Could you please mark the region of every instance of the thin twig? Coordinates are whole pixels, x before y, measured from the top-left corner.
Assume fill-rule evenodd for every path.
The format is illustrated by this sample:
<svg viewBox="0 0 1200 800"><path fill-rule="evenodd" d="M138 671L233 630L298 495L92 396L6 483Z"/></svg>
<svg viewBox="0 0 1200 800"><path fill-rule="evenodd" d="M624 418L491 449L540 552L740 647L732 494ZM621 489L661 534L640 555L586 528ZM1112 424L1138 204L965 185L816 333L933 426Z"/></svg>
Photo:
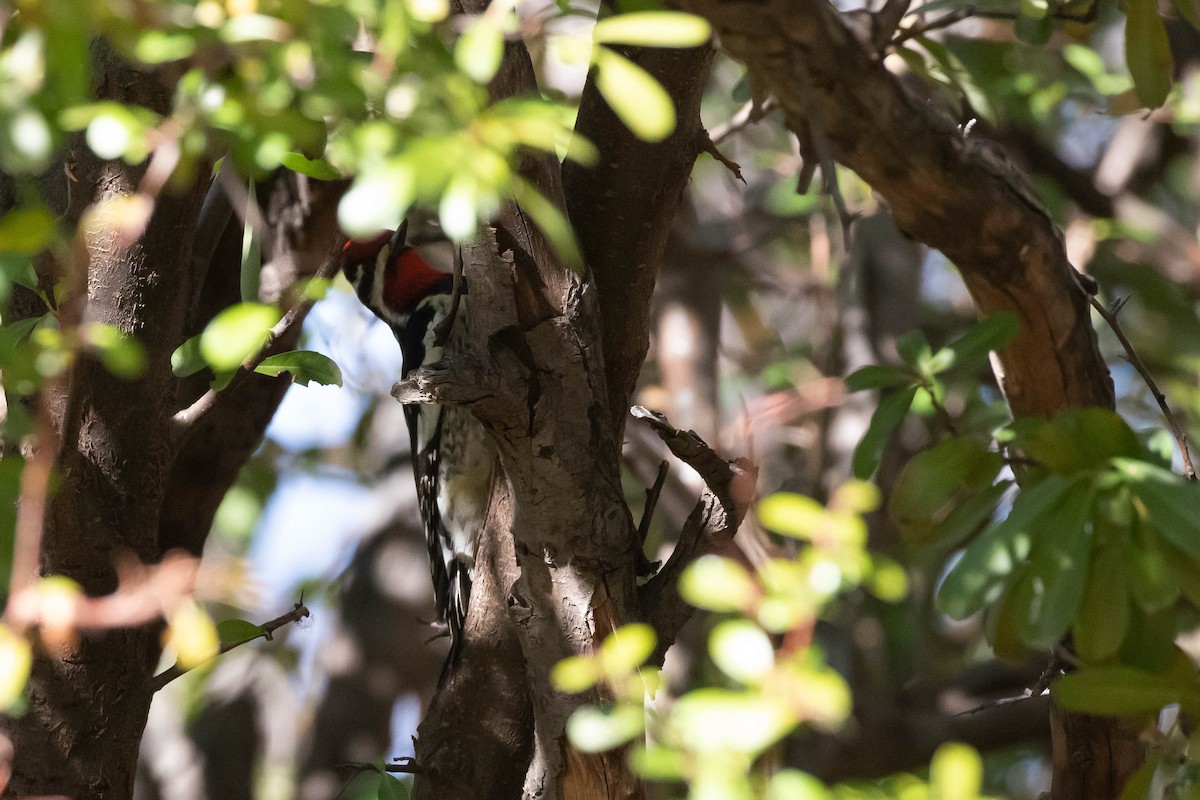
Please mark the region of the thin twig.
<svg viewBox="0 0 1200 800"><path fill-rule="evenodd" d="M301 603L296 603L291 611L259 626L262 632L257 636L241 641L222 644L215 658L258 638L272 639L275 631L285 626L299 621L310 616L309 610ZM184 667L178 663L153 677L150 682L150 689L152 693L158 691L171 682L199 665Z"/></svg>
<svg viewBox="0 0 1200 800"><path fill-rule="evenodd" d="M644 546L648 535L650 526L669 471L669 462L663 460L660 464L654 484L646 490L646 504L638 528L638 540Z"/></svg>
<svg viewBox="0 0 1200 800"><path fill-rule="evenodd" d="M707 153L724 166L739 180L744 184L746 183L745 179L738 164L722 154L709 134L702 128L700 132L702 150Z"/></svg>
<svg viewBox="0 0 1200 800"><path fill-rule="evenodd" d="M435 327L435 347L444 347L449 337L460 306L463 283L463 262L461 246L454 246L452 296L450 308L443 320Z"/></svg>
<svg viewBox="0 0 1200 800"><path fill-rule="evenodd" d="M924 35L932 31L948 27L970 18L1001 20L1016 20L1021 16L1017 12L994 10L982 10L970 5L949 12L929 22L901 29L888 45L893 48L907 41ZM1093 2L1085 12L1078 14L1058 10L1050 12L1047 16L1051 19L1060 21L1086 23L1094 21L1097 16L1098 2ZM916 13L920 13L922 9L917 9Z"/></svg>
<svg viewBox="0 0 1200 800"><path fill-rule="evenodd" d="M747 100L729 119L713 128L709 133L711 141L714 145L718 145L726 139L735 134L760 121L778 107L774 98L768 98L760 104L756 104L755 100Z"/></svg>
<svg viewBox="0 0 1200 800"><path fill-rule="evenodd" d="M315 300L311 299L302 299L291 307L279 322L270 330L262 347L240 365L225 388L221 390L211 388L190 406L176 413L172 421L177 439L183 439L195 428L200 420L211 411L222 394L227 396L251 375L260 364L267 358L276 342L295 326L301 324ZM313 279L331 279L339 266L341 244L340 240L331 251L322 265L314 274Z"/></svg>
<svg viewBox="0 0 1200 800"><path fill-rule="evenodd" d="M1118 320L1118 315L1127 298L1114 301L1110 309L1106 309L1094 296L1089 299L1092 306L1106 323L1112 331L1125 350L1130 362L1141 376L1160 408L1179 446L1183 462L1185 476L1190 481L1197 481L1197 476L1191 458L1186 434L1168 404L1166 397L1158 386L1150 372L1136 352L1132 344L1125 334Z"/></svg>

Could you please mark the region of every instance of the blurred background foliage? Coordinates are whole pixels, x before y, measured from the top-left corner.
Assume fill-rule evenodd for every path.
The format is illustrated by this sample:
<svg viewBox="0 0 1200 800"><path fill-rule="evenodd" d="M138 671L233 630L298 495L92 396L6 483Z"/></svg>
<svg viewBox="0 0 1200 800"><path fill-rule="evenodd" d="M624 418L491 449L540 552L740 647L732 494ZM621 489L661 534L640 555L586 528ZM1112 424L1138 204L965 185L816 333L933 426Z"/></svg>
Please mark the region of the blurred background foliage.
<svg viewBox="0 0 1200 800"><path fill-rule="evenodd" d="M571 736L585 748L625 746L661 797L908 798L1038 797L1047 787L1047 651L1069 627L1098 676L1065 683L1080 707L1152 716L1164 705L1199 711L1191 660L1198 592L1172 569L1189 559L1162 558L1143 569L1123 631L1152 631L1163 659L1132 666L1118 656L1126 637L1088 628L1085 571L1067 608L999 626L1017 591L978 549L980 530L1039 499L1012 501L1012 472L993 436L1008 418L985 355L1011 335L1012 320L978 321L953 267L897 232L867 186L844 170L798 194L800 155L774 112L752 105L742 67L718 56L701 113L715 143L743 177L704 155L698 160L661 270L651 351L637 398L730 456L748 455L759 465L762 502L729 551L697 562L683 587L700 615L653 675L637 670L656 644L644 628L623 629L593 660L565 663L558 676L565 691L605 682L615 702L574 719ZM260 283L254 184L283 166L317 180L350 180L338 217L348 235L393 227L409 212L426 257L449 270L451 241L466 239L509 197L519 197L566 260L576 252L568 224L514 169L523 149L590 161L592 146L571 136L576 99L590 67L619 117L644 139L663 138L675 123L662 90L621 53L624 45L697 45L709 29L641 2L617 3L641 22L601 21L590 3L497 2L482 16L453 16L448 0L201 0L194 2L23 0L0 8L0 158L10 210L0 221L4 457L0 464L0 556L7 559L31 416L24 401L80 351L95 352L116 375L140 372L140 347L108 328L59 324L60 287L39 282L33 266L46 250L70 265L74 236L44 198L49 184L71 195L72 174L50 168L64 148L87 146L101 157L151 163L139 192L87 210L80 228L136 239L159 196L205 169L229 176L245 216L243 302L176 356L179 375L209 369L215 386L253 351L301 293L281 301ZM387 771L403 755L442 664L444 641L426 642L433 612L402 423L388 392L400 366L392 336L336 281L311 285L304 357L287 367L299 380L216 517L197 591L206 613L187 605L171 617L172 659L203 664L161 691L151 712L138 789L140 798L401 797L408 788ZM998 142L1028 173L1064 234L1073 265L1099 282L1102 302L1123 298L1122 326L1188 429L1200 410L1198 360L1200 43L1192 0L1107 2L915 2L885 64L970 136ZM1180 466L1154 400L1109 329L1099 328L1126 422L1105 416L1008 431L1026 448L1088 438L1111 444L1047 471L1043 512L1069 491L1088 493L1087 507L1147 553L1186 546L1169 538L1195 506L1166 468ZM1187 728L1167 714L1154 727L1155 753L1129 797L1183 797L1194 783ZM112 102L93 86L95 61L115 55L170 77L169 111ZM672 465L646 545L652 560L667 552L701 485L689 470ZM544 92L536 97L488 99L506 38L528 43ZM631 422L625 452L627 498L637 516L665 454L652 433ZM0 629L0 698L18 709L29 645ZM313 620L208 662L218 643L242 639L303 597ZM14 284L36 290L48 313L10 323L6 300ZM1125 578L1121 562L1088 541L1092 568ZM1159 518L1130 535L1130 508ZM1135 693L1135 706L1094 703ZM1016 522L990 534L1011 544Z"/></svg>

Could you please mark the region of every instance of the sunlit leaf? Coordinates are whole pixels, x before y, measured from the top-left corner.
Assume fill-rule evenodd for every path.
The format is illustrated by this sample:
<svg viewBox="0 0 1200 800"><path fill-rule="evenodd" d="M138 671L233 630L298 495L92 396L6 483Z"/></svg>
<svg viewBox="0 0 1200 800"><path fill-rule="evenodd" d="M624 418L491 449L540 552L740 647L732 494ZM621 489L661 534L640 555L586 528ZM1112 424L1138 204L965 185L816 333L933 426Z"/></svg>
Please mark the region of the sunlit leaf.
<svg viewBox="0 0 1200 800"><path fill-rule="evenodd" d="M0 251L12 253L29 254L36 254L52 242L56 233L57 224L54 217L47 209L39 207L19 208L7 212L0 219Z"/></svg>
<svg viewBox="0 0 1200 800"><path fill-rule="evenodd" d="M930 794L940 800L975 800L979 798L983 779L983 763L977 751L968 745L951 742L940 746L934 754L930 766Z"/></svg>
<svg viewBox="0 0 1200 800"><path fill-rule="evenodd" d="M454 49L454 60L459 69L480 84L486 84L494 77L500 66L504 51L504 34L493 19L486 15L480 15L472 21L457 42Z"/></svg>
<svg viewBox="0 0 1200 800"><path fill-rule="evenodd" d="M1095 492L1091 482L1082 481L1072 484L1055 508L1030 524L1045 533L1039 536L1028 558L1028 564L1006 602L1013 605L1018 634L1023 642L1032 649L1051 649L1058 643L1069 627L1081 603L1089 567L1092 537L1091 519Z"/></svg>
<svg viewBox="0 0 1200 800"><path fill-rule="evenodd" d="M838 486L833 492L828 503L830 510L844 512L852 514L867 514L878 509L882 499L882 495L878 487L868 482L857 480L850 480Z"/></svg>
<svg viewBox="0 0 1200 800"><path fill-rule="evenodd" d="M1030 551L1035 530L1044 525L1046 518L1063 500L1070 486L1065 479L1053 475L1018 494L1008 518L984 531L966 550L944 579L937 595L937 605L940 610L955 619L964 619L998 598L1008 576L1023 565Z"/></svg>
<svg viewBox="0 0 1200 800"><path fill-rule="evenodd" d="M724 752L758 754L785 735L797 721L791 710L776 699L753 693L736 692L718 689L699 689L685 695L677 701L668 724L673 735L677 737L688 747L702 754Z"/></svg>
<svg viewBox="0 0 1200 800"><path fill-rule="evenodd" d="M730 620L717 625L709 636L708 649L713 662L728 676L743 683L754 683L760 681L768 675L774 666L774 649L769 638L761 628L746 620Z"/></svg>
<svg viewBox="0 0 1200 800"><path fill-rule="evenodd" d="M1133 492L1144 505L1150 520L1161 535L1193 559L1200 561L1200 517L1194 511L1200 507L1200 485L1193 482L1187 482L1169 471L1148 463L1118 458L1114 464L1125 478Z"/></svg>
<svg viewBox="0 0 1200 800"><path fill-rule="evenodd" d="M638 706L620 705L615 707L603 708L592 706L585 706L576 710L568 720L566 728L567 735L574 746L585 752L601 752L612 749L628 742L642 733L644 726L644 711Z"/></svg>
<svg viewBox="0 0 1200 800"><path fill-rule="evenodd" d="M81 337L96 353L107 370L116 376L129 379L137 378L143 373L146 363L146 355L141 343L114 326L100 323L88 323L81 328Z"/></svg>
<svg viewBox="0 0 1200 800"><path fill-rule="evenodd" d="M219 652L220 642L216 627L207 613L194 602L189 601L182 604L169 616L164 645L173 650L180 665L185 668L194 667L212 658Z"/></svg>
<svg viewBox="0 0 1200 800"><path fill-rule="evenodd" d="M705 19L688 13L665 11L644 11L617 15L597 21L593 31L593 40L598 43L634 45L650 47L694 47L704 44L711 36L711 26Z"/></svg>
<svg viewBox="0 0 1200 800"><path fill-rule="evenodd" d="M177 377L186 377L196 373L207 367L208 363L200 351L200 344L201 336L199 334L188 339L173 352L171 357L172 371Z"/></svg>
<svg viewBox="0 0 1200 800"><path fill-rule="evenodd" d="M267 341L270 329L279 321L281 315L277 307L256 303L242 303L228 308L218 314L202 333L199 346L200 352L209 365L218 371L235 369L250 356L258 352Z"/></svg>
<svg viewBox="0 0 1200 800"><path fill-rule="evenodd" d="M766 789L765 800L833 800L834 795L822 782L810 774L793 769L782 769L770 778Z"/></svg>
<svg viewBox="0 0 1200 800"><path fill-rule="evenodd" d="M714 611L734 611L748 609L761 593L754 580L744 567L730 559L710 554L700 557L686 569L681 577L679 589L684 599L695 606Z"/></svg>
<svg viewBox="0 0 1200 800"><path fill-rule="evenodd" d="M339 226L349 236L355 238L369 238L384 230L391 230L397 228L414 200L415 178L411 170L402 166L394 166L384 170L374 171L360 175L339 202L338 213Z"/></svg>
<svg viewBox="0 0 1200 800"><path fill-rule="evenodd" d="M475 176L466 170L456 173L443 193L439 207L439 221L444 231L455 241L464 241L473 235L476 229L478 220L476 206L479 193L479 189Z"/></svg>
<svg viewBox="0 0 1200 800"><path fill-rule="evenodd" d="M254 369L257 373L273 376L277 376L285 372L290 373L293 377L293 381L305 386L312 382L322 385L342 386L343 382L341 370L333 360L323 354L312 351L298 350L278 354L265 359Z"/></svg>
<svg viewBox="0 0 1200 800"><path fill-rule="evenodd" d="M672 748L652 745L631 748L629 757L631 768L639 775L648 780L661 781L682 780L687 763L685 755Z"/></svg>
<svg viewBox="0 0 1200 800"><path fill-rule="evenodd" d="M605 100L625 125L638 137L649 142L662 141L674 131L676 122L674 103L660 83L641 67L609 48L596 47L594 58L597 74L596 85Z"/></svg>
<svg viewBox="0 0 1200 800"><path fill-rule="evenodd" d="M573 656L558 662L551 670L551 679L556 688L567 693L578 693L586 691L596 684L604 674L598 659L585 656Z"/></svg>
<svg viewBox="0 0 1200 800"><path fill-rule="evenodd" d="M872 572L866 587L876 598L888 603L897 603L901 601L907 596L909 585L907 573L901 564L885 557L875 556Z"/></svg>
<svg viewBox="0 0 1200 800"><path fill-rule="evenodd" d="M600 649L599 655L601 667L605 676L614 677L626 674L641 666L653 651L657 642L657 637L652 627L644 623L631 623L620 627L606 637Z"/></svg>
<svg viewBox="0 0 1200 800"><path fill-rule="evenodd" d="M826 508L810 497L790 492L778 492L763 499L759 504L757 510L758 517L763 526L778 533L797 538L809 539L825 524L828 514Z"/></svg>
<svg viewBox="0 0 1200 800"><path fill-rule="evenodd" d="M321 159L310 159L297 152L289 152L280 157L280 164L288 169L315 179L325 181L337 180L342 177L342 173L326 161Z"/></svg>

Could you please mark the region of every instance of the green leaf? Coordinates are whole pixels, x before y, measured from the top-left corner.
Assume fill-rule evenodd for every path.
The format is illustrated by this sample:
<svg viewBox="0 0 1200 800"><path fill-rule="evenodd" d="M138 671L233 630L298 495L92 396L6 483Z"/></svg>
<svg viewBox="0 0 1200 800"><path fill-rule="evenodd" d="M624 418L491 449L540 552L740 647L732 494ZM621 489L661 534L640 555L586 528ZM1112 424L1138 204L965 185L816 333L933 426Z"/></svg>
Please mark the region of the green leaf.
<svg viewBox="0 0 1200 800"><path fill-rule="evenodd" d="M310 159L297 152L288 152L280 158L281 165L297 173L302 174L317 180L328 181L336 180L342 178L342 173L325 160L321 159Z"/></svg>
<svg viewBox="0 0 1200 800"><path fill-rule="evenodd" d="M710 554L696 560L684 572L680 580L679 590L682 597L692 605L712 611L722 612L747 610L762 593L754 579L743 566L730 559Z"/></svg>
<svg viewBox="0 0 1200 800"><path fill-rule="evenodd" d="M998 312L990 315L976 325L964 335L947 346L955 354L954 365L959 366L969 365L985 359L990 351L1000 350L1014 340L1020 331L1019 317L1014 312Z"/></svg>
<svg viewBox="0 0 1200 800"><path fill-rule="evenodd" d="M281 315L276 307L257 303L243 303L229 307L219 313L201 334L199 348L201 354L209 365L218 372L235 369L249 357L261 350L268 338L270 329L279 321Z"/></svg>
<svg viewBox="0 0 1200 800"><path fill-rule="evenodd" d="M596 22L593 32L593 41L600 44L619 44L652 47L697 47L707 42L711 36L711 26L705 19L687 13L667 11L644 11L613 16Z"/></svg>
<svg viewBox="0 0 1200 800"><path fill-rule="evenodd" d="M1082 602L1072 628L1075 647L1079 656L1087 663L1101 662L1110 658L1117 653L1128 631L1130 619L1130 602L1127 588L1123 548L1117 542L1111 542L1097 549L1093 557Z"/></svg>
<svg viewBox="0 0 1200 800"><path fill-rule="evenodd" d="M1151 793L1155 775L1161 764L1161 756L1157 750L1152 750L1147 755L1147 759L1127 781L1119 796L1118 800L1145 800L1153 796Z"/></svg>
<svg viewBox="0 0 1200 800"><path fill-rule="evenodd" d="M555 687L563 692L573 694L584 692L591 688L604 676L598 659L585 656L573 656L558 662L551 670L551 680Z"/></svg>
<svg viewBox="0 0 1200 800"><path fill-rule="evenodd" d="M768 636L761 628L746 620L731 620L719 623L709 636L708 649L713 662L727 675L735 680L748 684L757 683L769 675L774 666L774 649Z"/></svg>
<svg viewBox="0 0 1200 800"><path fill-rule="evenodd" d="M46 208L21 208L10 211L0 218L0 252L27 254L31 255L40 252L52 242L56 234L57 224L55 218Z"/></svg>
<svg viewBox="0 0 1200 800"><path fill-rule="evenodd" d="M1194 28L1200 28L1200 17L1198 17L1195 0L1172 0L1172 5L1176 12Z"/></svg>
<svg viewBox="0 0 1200 800"><path fill-rule="evenodd" d="M644 729L644 712L640 707L621 705L616 707L604 708L593 706L585 706L576 710L567 721L566 731L571 743L584 752L603 752L625 744L642 733Z"/></svg>
<svg viewBox="0 0 1200 800"><path fill-rule="evenodd" d="M834 795L820 780L809 774L798 770L788 768L781 770L771 777L768 783L764 800L833 800Z"/></svg>
<svg viewBox="0 0 1200 800"><path fill-rule="evenodd" d="M177 377L185 377L195 374L209 365L200 351L200 343L201 335L199 334L188 339L173 352L171 357L172 371Z"/></svg>
<svg viewBox="0 0 1200 800"><path fill-rule="evenodd" d="M254 217L252 212L258 207L254 180L249 180L247 188L246 210L244 217L246 223L243 227L242 247L240 265L240 298L243 303L252 303L258 300L262 265L262 248L261 233L252 222Z"/></svg>
<svg viewBox="0 0 1200 800"><path fill-rule="evenodd" d="M380 778L379 790L378 795L379 800L408 800L410 796L410 785L408 781L403 781L388 773L383 773Z"/></svg>
<svg viewBox="0 0 1200 800"><path fill-rule="evenodd" d="M1102 715L1124 715L1156 713L1164 706L1180 700L1182 692L1169 678L1150 672L1125 666L1089 667L1059 678L1052 686L1051 692L1057 702L1069 710Z"/></svg>
<svg viewBox="0 0 1200 800"><path fill-rule="evenodd" d="M1185 481L1169 471L1148 463L1118 458L1114 463L1134 493L1144 505L1149 518L1160 534L1194 560L1200 561L1200 517L1195 512L1200 506L1200 484Z"/></svg>
<svg viewBox="0 0 1200 800"><path fill-rule="evenodd" d="M646 746L634 746L629 754L630 764L635 773L648 780L657 781L679 781L683 779L687 766L687 758L675 749L651 744Z"/></svg>
<svg viewBox="0 0 1200 800"><path fill-rule="evenodd" d="M504 35L492 18L486 15L475 17L454 46L454 60L457 67L477 83L486 84L494 77L500 66L504 50Z"/></svg>
<svg viewBox="0 0 1200 800"><path fill-rule="evenodd" d="M596 47L593 57L597 72L596 85L605 100L621 120L636 136L648 142L658 142L667 138L675 130L676 120L674 103L660 83L644 69L609 48Z"/></svg>
<svg viewBox="0 0 1200 800"><path fill-rule="evenodd" d="M1126 62L1133 79L1138 99L1148 108L1157 108L1165 102L1172 86L1173 60L1164 22L1158 12L1156 0L1127 0L1126 6L1125 51Z"/></svg>
<svg viewBox="0 0 1200 800"><path fill-rule="evenodd" d="M952 618L964 619L1000 597L1008 576L1023 566L1029 554L1036 529L1041 528L1047 516L1062 502L1071 484L1060 476L1052 476L1019 493L1007 518L984 531L966 550L944 579L937 595L937 607Z"/></svg>
<svg viewBox="0 0 1200 800"><path fill-rule="evenodd" d="M940 746L933 755L930 766L930 796L943 800L976 800L980 795L983 778L983 763L977 751L968 745L955 742L949 742Z"/></svg>
<svg viewBox="0 0 1200 800"><path fill-rule="evenodd" d="M439 206L439 221L444 231L453 241L464 241L474 234L478 223L477 210L477 202L479 195L479 187L475 177L470 171L460 170L454 174L441 198Z"/></svg>
<svg viewBox="0 0 1200 800"><path fill-rule="evenodd" d="M916 455L905 465L890 494L888 511L891 518L907 538L924 543L932 539L939 525L961 509L965 499L975 499L981 489L993 498L992 502L976 501L970 516L978 524L994 506L995 500L1003 490L989 491L1003 464L1003 457L973 440L956 436Z"/></svg>
<svg viewBox="0 0 1200 800"><path fill-rule="evenodd" d="M291 373L295 382L305 386L312 382L322 385L334 385L339 387L343 385L342 373L336 363L323 354L312 351L300 350L282 353L266 358L256 367L255 372L276 377L285 372Z"/></svg>
<svg viewBox="0 0 1200 800"><path fill-rule="evenodd" d="M216 629L219 640L223 644L231 644L240 643L252 640L264 635L263 629L258 625L243 619L228 619L216 624Z"/></svg>
<svg viewBox="0 0 1200 800"><path fill-rule="evenodd" d="M702 758L707 754L742 753L756 755L784 736L797 721L787 703L782 703L775 698L757 694L706 688L689 692L677 701L668 723L669 733L681 740L686 747L694 751ZM806 688L814 693L814 699L828 688L812 680Z"/></svg>
<svg viewBox="0 0 1200 800"><path fill-rule="evenodd" d="M1058 644L1074 619L1082 601L1089 565L1092 538L1091 519L1096 491L1090 481L1078 481L1069 488L1055 510L1044 516L1035 525L1044 532L1037 539L1029 558L1028 563L1007 602L1012 603L1018 636L1030 649L1049 649Z"/></svg>
<svg viewBox="0 0 1200 800"><path fill-rule="evenodd" d="M845 378L845 387L847 392L856 392L870 389L899 387L913 382L915 377L910 371L898 367L879 365L867 365L856 370Z"/></svg>
<svg viewBox="0 0 1200 800"><path fill-rule="evenodd" d="M1145 613L1152 614L1173 605L1180 595L1180 589L1177 577L1168 562L1162 549L1159 536L1135 522L1125 547L1125 570L1128 581L1129 593Z"/></svg>
<svg viewBox="0 0 1200 800"><path fill-rule="evenodd" d="M569 269L579 269L583 263L581 254L573 228L560 208L545 197L538 189L515 177L511 189L514 197L523 209L533 220L541 232L549 241L562 265Z"/></svg>
<svg viewBox="0 0 1200 800"><path fill-rule="evenodd" d="M910 366L916 368L922 359L929 359L932 355L930 344L922 331L918 329L914 329L900 336L897 342L897 350L902 360Z"/></svg>
<svg viewBox="0 0 1200 800"><path fill-rule="evenodd" d="M621 626L606 637L599 651L600 664L604 675L610 678L617 678L625 676L641 666L654 650L657 640L654 629L646 623L631 623Z"/></svg>
<svg viewBox="0 0 1200 800"><path fill-rule="evenodd" d="M1050 420L1030 419L1019 420L1010 426L1014 433L1013 443L1026 455L1056 474L1070 475L1078 471L1099 468L1115 457L1140 458L1144 452L1138 437L1118 414L1102 408L1066 409Z"/></svg>
<svg viewBox="0 0 1200 800"><path fill-rule="evenodd" d="M100 323L88 323L81 328L82 338L97 355L104 366L109 372L121 378L130 379L139 377L145 369L146 363L145 351L141 343L114 326Z"/></svg>
<svg viewBox="0 0 1200 800"><path fill-rule="evenodd" d="M892 432L903 419L911 407L918 387L910 387L887 395L882 398L863 438L855 450L853 458L853 476L858 479L867 481L875 471L882 459L884 450Z"/></svg>

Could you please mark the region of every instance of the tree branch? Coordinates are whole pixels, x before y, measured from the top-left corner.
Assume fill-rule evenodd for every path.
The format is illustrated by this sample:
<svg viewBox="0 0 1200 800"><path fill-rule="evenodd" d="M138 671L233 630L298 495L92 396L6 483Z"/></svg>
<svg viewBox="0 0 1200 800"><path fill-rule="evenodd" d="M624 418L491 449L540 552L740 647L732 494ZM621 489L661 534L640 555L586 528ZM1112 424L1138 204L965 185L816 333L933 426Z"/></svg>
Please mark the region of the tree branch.
<svg viewBox="0 0 1200 800"><path fill-rule="evenodd" d="M285 626L299 621L310 616L309 609L298 601L292 610L274 619L260 625L261 634L241 641L222 644L215 658L258 638L264 638L270 641L275 631ZM152 693L158 691L174 680L200 665L195 665L184 667L178 663L151 678L149 689Z"/></svg>
<svg viewBox="0 0 1200 800"><path fill-rule="evenodd" d="M705 482L706 488L684 525L675 548L665 566L638 591L642 615L656 631L660 640L654 658L659 663L694 609L678 595L678 580L683 570L700 556L721 548L731 541L753 500L758 470L748 459L740 458L732 462L724 460L710 448L693 432L676 430L663 415L635 405L630 411L633 416L648 423L676 457L694 469Z"/></svg>

